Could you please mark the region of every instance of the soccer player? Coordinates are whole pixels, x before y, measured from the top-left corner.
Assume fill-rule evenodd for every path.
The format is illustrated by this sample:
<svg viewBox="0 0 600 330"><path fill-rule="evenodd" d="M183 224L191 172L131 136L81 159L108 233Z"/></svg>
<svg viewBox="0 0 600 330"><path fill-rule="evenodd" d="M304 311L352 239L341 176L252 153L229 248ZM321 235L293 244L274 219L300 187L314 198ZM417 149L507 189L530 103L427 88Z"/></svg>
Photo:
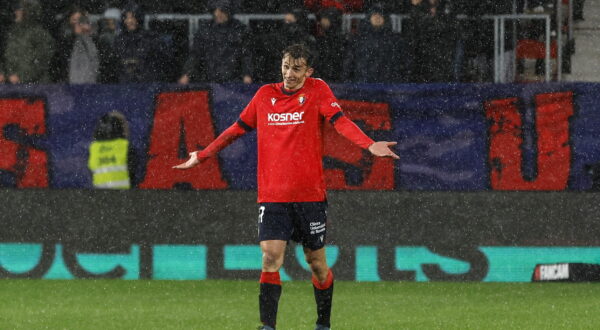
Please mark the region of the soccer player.
<svg viewBox="0 0 600 330"><path fill-rule="evenodd" d="M363 133L352 121L345 117L339 104L329 87L324 81L310 77L313 72L313 56L306 46L297 44L287 47L282 53L281 67L283 82L264 85L257 92L235 123L228 128L203 150L191 152L189 160L173 168L184 169L193 167L216 154L239 137L256 128L258 139L258 217L259 239L262 252L262 272L260 278L259 306L262 329L275 329L279 298L282 290L279 271L283 263L286 246L290 239L302 243L306 261L310 266L317 309L316 329L329 329L333 290L333 275L327 264L325 252L326 234L326 192L322 164L323 120L329 121L339 133L376 156L400 158L389 148L397 143L383 141L375 142Z"/></svg>

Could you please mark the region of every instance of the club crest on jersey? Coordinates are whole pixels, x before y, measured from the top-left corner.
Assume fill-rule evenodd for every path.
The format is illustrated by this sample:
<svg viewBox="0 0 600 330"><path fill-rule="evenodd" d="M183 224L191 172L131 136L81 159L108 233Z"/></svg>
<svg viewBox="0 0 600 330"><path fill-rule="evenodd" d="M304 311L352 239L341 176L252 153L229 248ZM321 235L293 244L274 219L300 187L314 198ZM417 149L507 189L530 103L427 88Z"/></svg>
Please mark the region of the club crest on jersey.
<svg viewBox="0 0 600 330"><path fill-rule="evenodd" d="M298 97L298 101L300 105L303 105L304 104L306 99L304 94L302 94Z"/></svg>
<svg viewBox="0 0 600 330"><path fill-rule="evenodd" d="M271 98L272 105L274 106L277 100L275 99L277 98Z"/></svg>

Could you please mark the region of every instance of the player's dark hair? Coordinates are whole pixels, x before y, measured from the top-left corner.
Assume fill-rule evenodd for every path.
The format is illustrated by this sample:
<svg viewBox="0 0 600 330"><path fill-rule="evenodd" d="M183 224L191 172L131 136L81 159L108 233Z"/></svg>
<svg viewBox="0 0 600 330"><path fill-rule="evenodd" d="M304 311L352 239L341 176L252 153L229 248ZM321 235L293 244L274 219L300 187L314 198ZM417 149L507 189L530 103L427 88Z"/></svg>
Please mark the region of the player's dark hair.
<svg viewBox="0 0 600 330"><path fill-rule="evenodd" d="M294 59L299 59L304 58L309 68L313 66L315 59L314 55L310 48L303 44L294 44L285 48L282 52L282 58L288 55Z"/></svg>

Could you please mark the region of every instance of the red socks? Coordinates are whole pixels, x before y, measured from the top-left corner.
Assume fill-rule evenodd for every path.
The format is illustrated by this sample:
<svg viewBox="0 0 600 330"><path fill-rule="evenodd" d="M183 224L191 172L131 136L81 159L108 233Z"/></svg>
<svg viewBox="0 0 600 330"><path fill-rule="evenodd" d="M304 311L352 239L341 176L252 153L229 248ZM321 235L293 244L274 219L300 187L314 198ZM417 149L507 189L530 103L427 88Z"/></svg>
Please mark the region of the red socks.
<svg viewBox="0 0 600 330"><path fill-rule="evenodd" d="M329 288L333 283L334 278L331 269L329 269L326 280L323 282L319 282L319 281L313 274L312 278L312 282L315 287L320 290L325 290Z"/></svg>
<svg viewBox="0 0 600 330"><path fill-rule="evenodd" d="M259 283L265 283L277 285L281 285L280 275L279 272L262 272L261 275Z"/></svg>

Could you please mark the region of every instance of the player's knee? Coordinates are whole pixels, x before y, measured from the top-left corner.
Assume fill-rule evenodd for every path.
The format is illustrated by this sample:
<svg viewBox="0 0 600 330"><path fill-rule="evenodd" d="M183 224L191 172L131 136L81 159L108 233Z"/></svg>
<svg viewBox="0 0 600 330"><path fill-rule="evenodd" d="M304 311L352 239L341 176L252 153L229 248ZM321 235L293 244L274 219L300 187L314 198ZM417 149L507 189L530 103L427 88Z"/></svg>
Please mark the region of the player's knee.
<svg viewBox="0 0 600 330"><path fill-rule="evenodd" d="M313 272L318 273L323 270L327 268L327 266L326 261L311 255L307 255L306 254L305 259L307 263Z"/></svg>
<svg viewBox="0 0 600 330"><path fill-rule="evenodd" d="M271 251L263 251L263 255L262 259L263 263L263 267L266 267L272 269L273 271L277 270L281 267L283 260L282 255L278 254L280 253L275 253Z"/></svg>

